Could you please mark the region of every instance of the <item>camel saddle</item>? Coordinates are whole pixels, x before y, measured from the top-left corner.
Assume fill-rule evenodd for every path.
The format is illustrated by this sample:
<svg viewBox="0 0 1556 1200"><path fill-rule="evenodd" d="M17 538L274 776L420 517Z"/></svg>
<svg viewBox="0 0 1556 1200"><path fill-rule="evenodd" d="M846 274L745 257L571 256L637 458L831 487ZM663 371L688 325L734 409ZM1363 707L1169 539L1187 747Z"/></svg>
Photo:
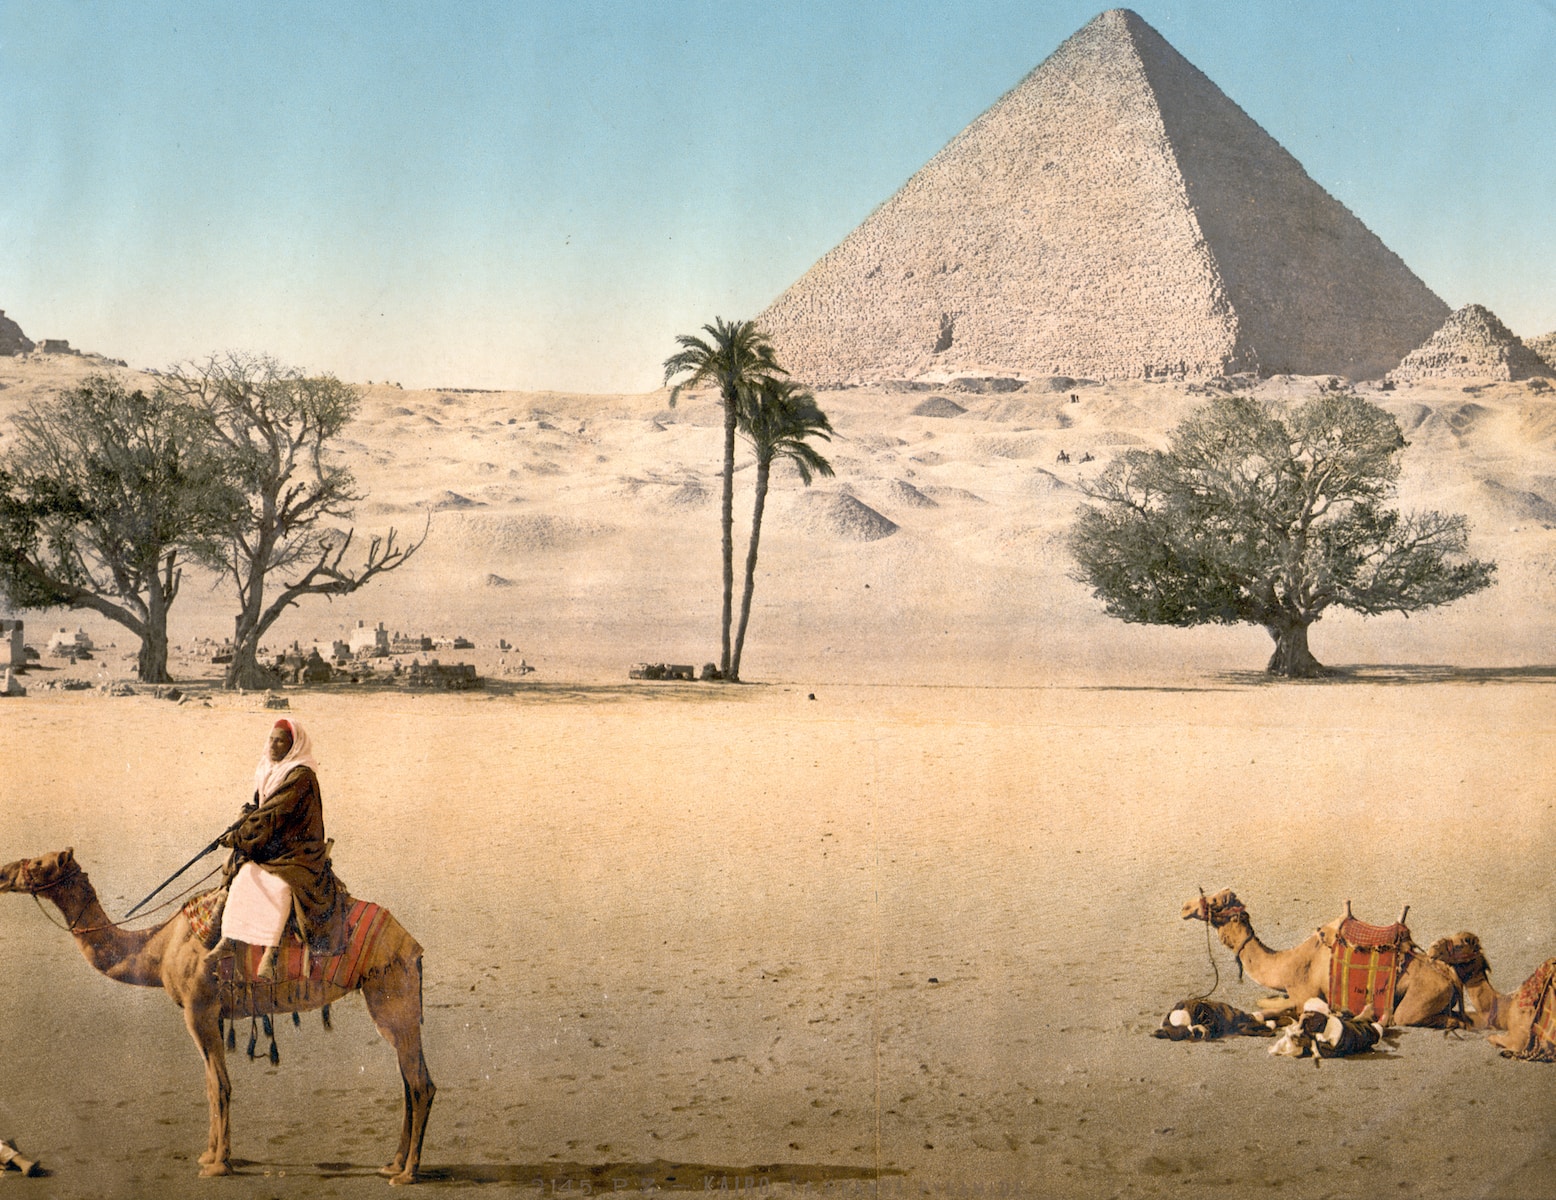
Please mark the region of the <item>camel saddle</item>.
<svg viewBox="0 0 1556 1200"><path fill-rule="evenodd" d="M360 986L365 964L371 960L371 951L388 920L389 912L375 903L344 897L346 911L344 948L339 954L315 955L289 924L275 952L273 975L259 974L265 948L239 943L216 959L217 983L223 1017L262 1015L317 1007L331 998L329 988L350 992ZM224 890L220 889L192 898L183 908L196 935L206 939L218 928Z"/></svg>
<svg viewBox="0 0 1556 1200"><path fill-rule="evenodd" d="M1320 931L1324 942L1332 948L1328 1000L1333 1013L1354 1016L1369 1008L1386 1024L1392 1015L1398 976L1413 945L1409 929L1402 921L1386 926L1371 925L1360 921L1347 914L1334 929L1326 928Z"/></svg>
<svg viewBox="0 0 1556 1200"><path fill-rule="evenodd" d="M1547 960L1520 988L1513 1002L1516 1007L1528 1006L1534 1009L1534 1016L1527 1043L1521 1050L1503 1050L1503 1056L1527 1061L1556 1062L1556 957Z"/></svg>

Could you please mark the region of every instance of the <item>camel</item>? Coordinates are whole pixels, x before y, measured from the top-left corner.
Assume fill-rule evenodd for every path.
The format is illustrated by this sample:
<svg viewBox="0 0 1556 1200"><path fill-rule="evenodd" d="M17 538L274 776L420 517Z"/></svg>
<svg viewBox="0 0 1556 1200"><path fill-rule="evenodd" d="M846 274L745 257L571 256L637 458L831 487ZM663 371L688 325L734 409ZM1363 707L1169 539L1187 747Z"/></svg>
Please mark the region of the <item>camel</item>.
<svg viewBox="0 0 1556 1200"><path fill-rule="evenodd" d="M0 892L16 892L46 898L58 908L84 957L93 967L113 980L138 986L163 988L181 1009L186 1026L204 1061L210 1119L208 1147L200 1158L200 1177L231 1175L229 1126L230 1084L222 1036L223 1014L218 992L216 960L193 931L183 910L151 930L124 930L110 920L70 848L0 866ZM427 1117L436 1090L427 1070L421 1043L421 947L388 913L359 985L377 1031L395 1048L404 1087L403 1123L396 1157L379 1171L394 1185L416 1182ZM277 1011L308 1010L338 1000L350 991L326 983L321 1000Z"/></svg>
<svg viewBox="0 0 1556 1200"><path fill-rule="evenodd" d="M1245 908L1231 890L1224 890L1210 896L1200 894L1184 904L1181 918L1205 920L1216 931L1221 943L1233 952L1240 968L1258 984L1284 994L1259 1001L1261 1012L1298 1014L1306 1001L1317 997L1327 1003L1332 949L1328 943L1340 926L1340 917L1320 928L1297 945L1285 950L1271 950L1256 937ZM1453 1013L1461 993L1452 969L1430 960L1412 945L1398 976L1392 1012L1383 1014L1382 1024L1459 1028L1465 1021Z"/></svg>
<svg viewBox="0 0 1556 1200"><path fill-rule="evenodd" d="M1533 1026L1540 1000L1540 988L1529 986L1542 974L1549 978L1551 959L1516 992L1500 993L1489 981L1490 966L1476 934L1463 930L1451 937L1439 939L1428 948L1428 957L1450 967L1460 980L1466 999L1475 1009L1470 1016L1470 1028L1490 1031L1487 1039L1507 1056L1518 1057L1538 1049L1531 1045Z"/></svg>

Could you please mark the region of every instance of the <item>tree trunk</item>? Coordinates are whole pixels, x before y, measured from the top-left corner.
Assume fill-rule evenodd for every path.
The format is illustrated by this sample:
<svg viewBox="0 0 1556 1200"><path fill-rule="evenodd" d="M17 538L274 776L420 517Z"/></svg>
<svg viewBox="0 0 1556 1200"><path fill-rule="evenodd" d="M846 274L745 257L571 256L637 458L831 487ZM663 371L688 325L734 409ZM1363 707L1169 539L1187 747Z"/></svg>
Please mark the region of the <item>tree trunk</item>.
<svg viewBox="0 0 1556 1200"><path fill-rule="evenodd" d="M1280 627L1268 626L1268 631L1277 644L1266 668L1269 674L1290 678L1316 678L1330 673L1311 653L1308 644L1308 623Z"/></svg>
<svg viewBox="0 0 1556 1200"><path fill-rule="evenodd" d="M157 684L171 682L172 678L167 670L168 640L166 629L167 613L165 609L154 609L148 616L142 638L137 660L137 678L140 682Z"/></svg>
<svg viewBox="0 0 1556 1200"><path fill-rule="evenodd" d="M752 521L739 623L734 648L729 679L738 683L743 646L748 625L754 589L754 578L758 555L758 545L770 472L770 462L759 458L757 463Z"/></svg>
<svg viewBox="0 0 1556 1200"><path fill-rule="evenodd" d="M263 634L257 609L252 612L246 611L235 618L234 653L232 662L227 665L223 686L227 689L263 690L275 687L278 682L275 675L258 663L259 640Z"/></svg>
<svg viewBox="0 0 1556 1200"><path fill-rule="evenodd" d="M731 639L733 584L733 485L737 405L737 398L732 392L724 396L724 461L721 509L723 570L723 591L721 617L721 676L727 680L731 678Z"/></svg>
<svg viewBox="0 0 1556 1200"><path fill-rule="evenodd" d="M163 579L158 571L152 571L145 601L145 621L140 631L141 643L137 659L137 678L140 682L158 684L172 682L167 669L168 647L167 624L171 598L177 592L165 589ZM168 565L171 571L171 558Z"/></svg>

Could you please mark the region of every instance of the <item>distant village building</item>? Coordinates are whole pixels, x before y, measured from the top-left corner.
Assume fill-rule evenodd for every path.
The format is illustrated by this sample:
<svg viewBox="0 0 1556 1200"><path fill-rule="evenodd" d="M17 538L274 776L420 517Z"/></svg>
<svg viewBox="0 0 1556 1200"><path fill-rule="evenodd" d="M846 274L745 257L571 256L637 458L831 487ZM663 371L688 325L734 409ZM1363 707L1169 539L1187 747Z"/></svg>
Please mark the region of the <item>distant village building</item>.
<svg viewBox="0 0 1556 1200"><path fill-rule="evenodd" d="M94 646L90 637L80 627L73 633L61 626L50 638L48 645L48 653L53 656L64 657L70 656L89 655Z"/></svg>
<svg viewBox="0 0 1556 1200"><path fill-rule="evenodd" d="M474 665L464 663L444 665L434 659L425 664L413 663L408 669L406 681L410 688L427 688L447 690L466 690L479 689L483 682L478 676Z"/></svg>
<svg viewBox="0 0 1556 1200"><path fill-rule="evenodd" d="M409 635L396 631L390 640L391 652L395 654L413 654L432 650L434 646L433 640L430 636L422 635Z"/></svg>
<svg viewBox="0 0 1556 1200"><path fill-rule="evenodd" d="M347 643L349 654L354 657L387 657L390 653L390 640L388 632L381 621L375 628L368 629L363 621L358 621L357 627L349 633Z"/></svg>
<svg viewBox="0 0 1556 1200"><path fill-rule="evenodd" d="M26 667L26 661L22 620L0 619L0 667L19 669Z"/></svg>

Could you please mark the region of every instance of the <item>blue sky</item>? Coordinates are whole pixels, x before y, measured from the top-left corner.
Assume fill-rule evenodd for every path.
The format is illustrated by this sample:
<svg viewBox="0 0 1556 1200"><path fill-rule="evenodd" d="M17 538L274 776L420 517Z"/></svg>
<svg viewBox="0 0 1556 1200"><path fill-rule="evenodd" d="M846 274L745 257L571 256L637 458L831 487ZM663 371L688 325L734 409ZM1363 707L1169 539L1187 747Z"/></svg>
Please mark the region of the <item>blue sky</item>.
<svg viewBox="0 0 1556 1200"><path fill-rule="evenodd" d="M76 3L0 0L0 305L29 332L154 367L221 349L265 350L305 368L414 385L636 392L654 387L674 336L716 316L753 317L955 135L1103 7L1064 0L842 3L669 0L605 3ZM1138 0L1135 9L1269 131L1452 306L1481 301L1525 337L1556 329L1556 163L1551 133L1556 93L1556 1L1224 4Z"/></svg>

